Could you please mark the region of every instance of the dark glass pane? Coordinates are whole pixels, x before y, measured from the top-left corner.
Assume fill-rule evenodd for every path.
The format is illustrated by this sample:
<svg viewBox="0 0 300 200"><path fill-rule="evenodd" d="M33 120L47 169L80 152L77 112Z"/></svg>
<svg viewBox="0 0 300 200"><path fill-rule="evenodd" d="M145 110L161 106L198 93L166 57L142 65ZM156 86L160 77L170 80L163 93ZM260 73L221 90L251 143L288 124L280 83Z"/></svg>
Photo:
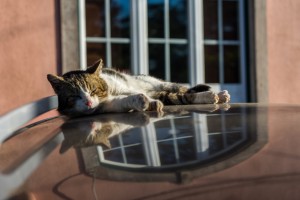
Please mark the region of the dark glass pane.
<svg viewBox="0 0 300 200"><path fill-rule="evenodd" d="M140 133L138 128L134 129L131 129L131 130L130 134L124 133L125 134L121 134L122 139L123 143L123 145L130 145L140 143L142 143L142 138L141 133Z"/></svg>
<svg viewBox="0 0 300 200"><path fill-rule="evenodd" d="M224 48L224 82L227 83L239 83L240 81L240 74L239 55L239 47L237 46L233 46L225 45Z"/></svg>
<svg viewBox="0 0 300 200"><path fill-rule="evenodd" d="M119 138L116 136L117 137L113 137L109 138L109 142L110 142L112 148L119 147L121 145L120 142Z"/></svg>
<svg viewBox="0 0 300 200"><path fill-rule="evenodd" d="M105 9L104 3L105 5L104 1L91 1L87 0L86 3L86 35L90 37L105 37L105 14L104 7Z"/></svg>
<svg viewBox="0 0 300 200"><path fill-rule="evenodd" d="M146 163L146 158L145 158L143 145L139 144L138 145L130 146L131 147L126 147L125 150L127 161L128 164L140 164L145 165Z"/></svg>
<svg viewBox="0 0 300 200"><path fill-rule="evenodd" d="M111 37L128 38L130 37L130 1L128 0L111 0L110 3L110 8L111 14L110 12L111 22Z"/></svg>
<svg viewBox="0 0 300 200"><path fill-rule="evenodd" d="M215 134L209 135L209 154L212 155L218 153L224 148L223 140L223 136L221 132L220 134Z"/></svg>
<svg viewBox="0 0 300 200"><path fill-rule="evenodd" d="M170 11L169 15L170 33L170 37L173 38L187 38L187 2L189 1L183 0L170 0L170 8L169 6Z"/></svg>
<svg viewBox="0 0 300 200"><path fill-rule="evenodd" d="M187 56L188 52L187 45L170 45L171 59L171 63L170 61L171 67L171 81L181 83L187 83L188 81L188 61Z"/></svg>
<svg viewBox="0 0 300 200"><path fill-rule="evenodd" d="M173 140L169 140L167 141L159 142L157 143L159 151L160 161L161 161L161 165L166 165L173 164L177 163L176 156L175 157L175 152Z"/></svg>
<svg viewBox="0 0 300 200"><path fill-rule="evenodd" d="M179 160L182 164L183 163L190 161L194 161L196 158L197 153L195 147L195 139L191 137L192 138L183 138L177 139L178 150L179 156Z"/></svg>
<svg viewBox="0 0 300 200"><path fill-rule="evenodd" d="M104 152L104 156L105 160L113 161L115 162L124 163L123 156L121 150L122 149L115 149L113 150L109 150Z"/></svg>
<svg viewBox="0 0 300 200"><path fill-rule="evenodd" d="M230 133L226 133L226 139L227 145L233 145L242 141L243 137L242 136L243 133L241 132L228 132Z"/></svg>
<svg viewBox="0 0 300 200"><path fill-rule="evenodd" d="M175 119L173 120L175 124L176 132L177 137L181 137L192 136L195 134L191 131L191 126L192 128L194 124L188 119L190 118L181 118L179 119Z"/></svg>
<svg viewBox="0 0 300 200"><path fill-rule="evenodd" d="M242 131L242 118L238 115L231 115L230 118L231 119L233 120L226 120L225 125L226 131Z"/></svg>
<svg viewBox="0 0 300 200"><path fill-rule="evenodd" d="M165 58L164 45L162 44L149 44L149 74L153 76L161 79L165 79Z"/></svg>
<svg viewBox="0 0 300 200"><path fill-rule="evenodd" d="M94 63L101 58L104 62L104 66L106 63L106 45L102 43L87 43L87 66L91 66Z"/></svg>
<svg viewBox="0 0 300 200"><path fill-rule="evenodd" d="M169 120L163 120L155 122L156 131L156 135L157 141L162 140L168 139L168 138L172 137L171 131L173 130L170 129L171 123Z"/></svg>
<svg viewBox="0 0 300 200"><path fill-rule="evenodd" d="M112 51L112 67L121 71L130 73L131 71L131 67L130 69L131 64L130 60L130 45L128 44L113 44L111 45Z"/></svg>
<svg viewBox="0 0 300 200"><path fill-rule="evenodd" d="M221 116L217 115L210 115L212 116L207 116L207 125L208 133L215 133L222 132L222 121Z"/></svg>
<svg viewBox="0 0 300 200"><path fill-rule="evenodd" d="M208 83L219 83L219 51L218 46L214 45L205 45L204 49L205 53L205 82Z"/></svg>
<svg viewBox="0 0 300 200"><path fill-rule="evenodd" d="M164 25L165 27L164 20L164 0L148 0L148 35L149 37L160 38L164 38Z"/></svg>
<svg viewBox="0 0 300 200"><path fill-rule="evenodd" d="M238 2L236 1L223 1L223 38L226 40L238 40Z"/></svg>
<svg viewBox="0 0 300 200"><path fill-rule="evenodd" d="M218 4L217 0L204 0L203 3L204 21L204 38L207 39L218 39Z"/></svg>

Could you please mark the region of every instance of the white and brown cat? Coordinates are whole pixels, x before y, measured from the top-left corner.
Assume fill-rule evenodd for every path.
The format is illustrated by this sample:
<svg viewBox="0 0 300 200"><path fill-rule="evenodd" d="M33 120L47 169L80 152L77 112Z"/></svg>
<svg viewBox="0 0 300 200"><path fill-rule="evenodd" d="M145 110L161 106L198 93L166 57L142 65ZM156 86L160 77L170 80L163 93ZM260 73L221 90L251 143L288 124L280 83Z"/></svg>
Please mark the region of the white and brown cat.
<svg viewBox="0 0 300 200"><path fill-rule="evenodd" d="M202 104L226 103L230 101L230 94L225 90L218 93L211 91L209 86L200 84L191 88L175 83L163 81L153 77L145 75L131 75L119 72L112 69L104 68L102 60L100 60L84 71L73 71L66 73L62 76L58 76L49 74L47 77L58 97L59 104L57 109L61 114L73 117L92 114L118 112L141 111L162 111L164 105Z"/></svg>

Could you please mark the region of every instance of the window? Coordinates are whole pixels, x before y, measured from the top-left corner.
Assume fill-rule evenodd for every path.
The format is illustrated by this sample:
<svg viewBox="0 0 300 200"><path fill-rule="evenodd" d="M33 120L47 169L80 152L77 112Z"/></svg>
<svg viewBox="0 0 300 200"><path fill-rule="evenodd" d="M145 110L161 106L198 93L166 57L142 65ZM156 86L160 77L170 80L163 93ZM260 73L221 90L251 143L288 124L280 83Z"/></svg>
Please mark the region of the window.
<svg viewBox="0 0 300 200"><path fill-rule="evenodd" d="M134 73L143 73L152 75L166 80L193 85L199 83L208 83L216 90L226 89L230 91L233 102L246 102L246 78L245 31L245 23L244 0L167 0L80 0L80 12L81 64L83 68L91 64L102 56L106 66L118 68L119 70Z"/></svg>
<svg viewBox="0 0 300 200"><path fill-rule="evenodd" d="M160 0L147 0L148 16L148 20L149 66L149 74L150 74L165 80L183 83L189 83L188 70L188 53L187 16L187 5L188 1L182 0L172 0L168 1Z"/></svg>
<svg viewBox="0 0 300 200"><path fill-rule="evenodd" d="M86 45L87 65L90 65L94 62L99 59L99 56L101 56L107 66L117 67L119 69L125 71L130 71L130 65L131 67L130 58L130 11L129 0L106 0L104 1L86 0L85 9L86 17Z"/></svg>

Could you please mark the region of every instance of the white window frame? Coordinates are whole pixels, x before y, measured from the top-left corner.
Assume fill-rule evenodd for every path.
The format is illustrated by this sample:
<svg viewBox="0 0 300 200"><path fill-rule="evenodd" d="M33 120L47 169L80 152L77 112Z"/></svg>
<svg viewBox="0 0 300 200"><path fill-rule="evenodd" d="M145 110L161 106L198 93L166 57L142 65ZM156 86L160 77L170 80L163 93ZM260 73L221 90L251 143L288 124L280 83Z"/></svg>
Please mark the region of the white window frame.
<svg viewBox="0 0 300 200"><path fill-rule="evenodd" d="M219 71L220 83L208 83L216 91L226 89L230 91L233 102L247 102L247 96L246 66L245 43L245 36L244 15L242 11L244 10L244 0L226 0L229 1L236 1L239 6L238 10L239 16L239 40L233 41L223 40L222 7L223 0L218 0L218 40L210 40L204 39L203 28L203 1L195 0L188 0L188 39L171 39L169 35L169 28L168 24L169 18L169 6L168 1L165 1L165 34L163 39L159 38L148 38L147 9L147 0L131 0L130 5L131 33L130 38L110 38L110 19L109 14L110 4L110 0L105 0L105 6L106 34L105 38L90 37L86 37L85 26L85 0L78 0L79 12L79 32L80 54L80 65L82 70L86 69L86 42L100 42L106 44L106 55L107 67L111 66L111 43L126 44L131 44L131 71L135 74L149 74L148 53L148 44L165 44L165 80L170 81L171 74L170 67L170 44L188 44L189 55L188 57L189 85L195 85L201 83L205 83L204 50L204 45L219 45ZM229 84L224 82L224 45L235 45L239 46L240 54L240 83Z"/></svg>

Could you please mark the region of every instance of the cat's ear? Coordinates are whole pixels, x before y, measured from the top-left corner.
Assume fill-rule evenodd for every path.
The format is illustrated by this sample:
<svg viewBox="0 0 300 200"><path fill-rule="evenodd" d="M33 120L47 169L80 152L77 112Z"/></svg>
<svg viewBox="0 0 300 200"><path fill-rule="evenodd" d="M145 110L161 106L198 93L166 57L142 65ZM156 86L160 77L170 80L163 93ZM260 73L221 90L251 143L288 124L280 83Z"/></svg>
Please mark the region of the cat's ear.
<svg viewBox="0 0 300 200"><path fill-rule="evenodd" d="M104 60L100 59L91 66L87 68L86 72L90 73L91 74L95 74L99 75L101 73L103 66L103 61Z"/></svg>
<svg viewBox="0 0 300 200"><path fill-rule="evenodd" d="M47 77L48 81L49 81L53 88L56 93L60 91L62 84L64 84L65 81L64 80L62 77L50 74L48 74Z"/></svg>

